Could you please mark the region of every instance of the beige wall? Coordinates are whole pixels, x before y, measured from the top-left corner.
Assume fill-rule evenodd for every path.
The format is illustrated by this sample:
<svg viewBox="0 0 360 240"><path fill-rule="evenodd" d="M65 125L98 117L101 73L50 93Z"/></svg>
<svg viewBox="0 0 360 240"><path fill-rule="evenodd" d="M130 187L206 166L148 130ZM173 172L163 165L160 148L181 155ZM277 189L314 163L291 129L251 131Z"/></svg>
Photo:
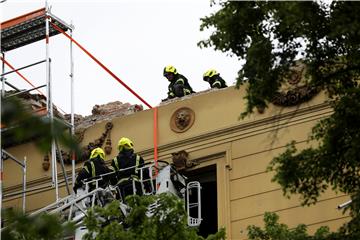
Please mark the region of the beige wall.
<svg viewBox="0 0 360 240"><path fill-rule="evenodd" d="M225 226L229 239L246 239L246 227L251 224L262 225L262 216L265 211L272 211L280 214L280 221L287 223L291 228L299 223L308 224L311 231L323 224L335 229L348 219L339 211L335 209L337 205L347 200L347 197L328 192L321 197L321 201L316 206L308 207L301 207L297 196L290 199L284 198L278 184L270 182L273 174L265 171L270 160L285 150L285 145L293 140L297 141L296 146L300 149L309 145L306 141L312 127L318 120L331 114L331 110L325 102L325 95L319 94L311 101L296 107L279 108L271 105L263 114L255 113L248 118L239 121L240 114L244 109L244 88L238 90L229 88L188 97L172 103L163 105L158 108L158 130L159 160L171 160L171 153L181 150L185 150L190 153L190 158L201 163L195 168L199 168L216 163L217 176L218 206L218 226ZM107 158L112 159L116 154L116 143L120 137L127 136L134 141L136 150L147 160L153 160L153 110L146 110L132 115L112 120L114 127L111 133L113 151ZM50 177L50 171L45 172L41 167L42 157L30 143L7 150L21 159L26 152L28 157L30 186L49 185ZM183 133L175 133L170 128L170 119L173 113L181 107L190 107L195 113L195 123L189 130ZM5 161L5 185L6 194L20 189L20 173L10 161ZM31 197L27 209L31 211L49 203L53 195L35 192ZM93 126L86 130L83 143L87 143L99 137L104 130L106 121ZM19 205L20 200L5 198L6 206ZM8 173L9 169L12 173L9 177ZM38 199L47 199L42 201Z"/></svg>

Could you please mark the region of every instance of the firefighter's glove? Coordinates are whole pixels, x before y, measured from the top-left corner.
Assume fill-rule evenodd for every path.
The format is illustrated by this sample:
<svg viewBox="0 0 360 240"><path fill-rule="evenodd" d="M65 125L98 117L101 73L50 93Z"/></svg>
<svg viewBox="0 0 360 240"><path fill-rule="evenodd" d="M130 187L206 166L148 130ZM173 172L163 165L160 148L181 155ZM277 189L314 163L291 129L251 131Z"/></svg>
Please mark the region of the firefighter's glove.
<svg viewBox="0 0 360 240"><path fill-rule="evenodd" d="M73 188L74 193L77 194L77 189L82 186L77 183L76 182Z"/></svg>
<svg viewBox="0 0 360 240"><path fill-rule="evenodd" d="M74 186L73 189L74 193L77 194L77 186Z"/></svg>

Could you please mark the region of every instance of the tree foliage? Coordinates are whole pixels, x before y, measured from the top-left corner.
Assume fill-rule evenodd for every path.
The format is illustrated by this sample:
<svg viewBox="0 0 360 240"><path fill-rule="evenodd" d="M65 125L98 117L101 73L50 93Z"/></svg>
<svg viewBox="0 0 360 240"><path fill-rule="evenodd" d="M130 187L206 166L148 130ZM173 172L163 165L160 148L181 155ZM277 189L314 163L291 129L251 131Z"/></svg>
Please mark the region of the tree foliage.
<svg viewBox="0 0 360 240"><path fill-rule="evenodd" d="M71 223L63 223L57 215L39 214L41 215L31 216L12 210L5 211L6 226L1 233L2 239L11 240L63 240L65 236L67 236L72 233L74 229L74 225Z"/></svg>
<svg viewBox="0 0 360 240"><path fill-rule="evenodd" d="M349 207L352 220L339 230L343 238L359 239L360 225L360 188L360 125L358 121L360 112L360 91L359 87L360 69L360 2L350 1L334 1L329 4L318 1L293 1L289 2L255 1L228 1L219 3L220 10L202 19L201 30L211 28L215 30L208 39L199 42L199 47L212 47L245 60L245 65L238 71L237 86L241 86L244 80L248 81L246 92L247 107L243 117L251 113L254 107L264 107L271 102L283 81L298 60L307 65L307 77L310 81L310 85L323 90L328 93L333 111L332 115L320 121L312 130L312 136L308 139L318 141L318 147L310 147L298 152L294 143L289 144L287 150L272 161L269 170L275 170L274 181L280 183L285 194L300 193L304 204L316 203L320 194L328 188L335 189L351 196L352 202Z"/></svg>
<svg viewBox="0 0 360 240"><path fill-rule="evenodd" d="M279 217L274 213L265 212L264 216L264 228L262 229L259 227L252 225L248 227L248 236L250 240L268 240L272 239L281 240L312 240L341 239L339 234L334 233L330 233L329 228L327 227L322 227L317 230L312 236L307 233L307 228L305 224L300 224L294 228L290 229L287 225L278 223Z"/></svg>
<svg viewBox="0 0 360 240"><path fill-rule="evenodd" d="M79 153L79 148L75 139L66 131L66 127L64 123L58 120L50 122L48 118L43 117L33 114L21 100L15 97L7 98L1 98L1 124L2 128L1 137L1 148L13 142L17 143L21 143L25 141L33 140L39 149L45 152L50 152L52 139L56 139L64 146ZM1 233L2 238L8 240L38 240L61 240L73 231L74 227L72 223L65 223L56 215L41 214L34 216L27 215L10 209L5 211L5 216L3 217L6 226Z"/></svg>
<svg viewBox="0 0 360 240"><path fill-rule="evenodd" d="M18 98L12 97L10 98L2 98L1 103L1 123L5 130L2 133L1 143L2 147L11 144L11 142L16 142L21 143L30 140L34 140L35 144L39 147L39 149L45 152L50 152L52 139L56 139L64 146L74 151L78 154L80 153L79 147L76 140L72 137L68 131L66 131L67 127L65 123L55 118L52 123L47 116L42 117L32 113L28 107Z"/></svg>
<svg viewBox="0 0 360 240"><path fill-rule="evenodd" d="M83 236L83 240L151 240L203 240L205 239L197 234L197 229L188 227L186 214L183 201L174 195L166 194L162 194L154 196L128 196L126 200L129 208L129 213L126 217L121 213L118 200L114 201L102 208L97 206L87 211L84 223L88 232ZM24 214L11 210L7 210L5 216L6 222L6 226L2 232L3 239L10 240L52 240L63 239L68 236L74 236L75 225L70 222L64 222L59 216L45 213L33 216ZM225 230L222 229L215 234L207 236L206 240L225 240ZM149 215L149 209L151 209L151 215Z"/></svg>
<svg viewBox="0 0 360 240"><path fill-rule="evenodd" d="M149 240L153 239L160 240L176 239L180 240L187 239L200 240L205 239L197 234L197 229L187 227L187 217L184 206L183 201L172 195L163 194L159 196L151 196L147 197L131 196L127 198L127 202L131 210L129 214L126 218L122 215L119 209L119 202L115 201L104 208L97 207L93 210L88 211L85 221L86 226L89 232L84 236L84 240L109 240L114 239L119 240L144 239ZM5 101L2 98L1 118L3 127L7 128L9 132L2 140L2 144L6 144L10 141L15 141L34 140L38 147L44 151L49 151L53 137L57 139L64 145L74 150L78 150L78 146L73 138L65 132L66 128L64 124L58 121L50 122L48 119L32 114L20 100L16 98L10 98ZM64 239L64 237L73 235L74 225L71 223L64 223L61 218L56 215L42 214L34 216L22 214L8 209L5 214L6 228L2 231L1 236L7 240L33 240L37 239L42 240L49 240ZM225 239L225 231L222 229L217 233L206 238L208 240L216 240ZM147 214L150 205L155 203L157 207L153 209L151 218Z"/></svg>
<svg viewBox="0 0 360 240"><path fill-rule="evenodd" d="M129 240L133 239L140 240L142 239L147 240L181 240L185 239L194 240L201 240L205 238L197 235L197 229L187 227L187 217L184 206L183 201L175 196L168 194L161 194L154 196L131 196L127 197L127 202L130 208L129 216L124 217L119 210L119 202L115 201L104 208L95 207L87 216L84 222L89 232L84 236L83 240L122 240L120 239ZM216 240L225 239L225 231L223 229L205 239L209 240ZM147 213L153 203L157 206L151 212L151 216Z"/></svg>
<svg viewBox="0 0 360 240"><path fill-rule="evenodd" d="M243 68L238 71L237 87L241 85L245 79L250 83L247 88L247 107L246 114L250 114L255 106L266 106L273 98L283 80L289 73L289 68L295 64L299 59L307 65L308 73L311 78L311 84L325 89L333 96L340 96L347 94L347 90L357 87L356 81L359 77L360 52L358 47L360 42L360 18L356 12L360 7L359 2L334 2L328 7L318 2L307 1L303 2L292 1L287 2L243 1L228 1L219 3L222 8L209 16L202 18L201 30L210 29L215 29L209 38L198 43L199 47L213 47L218 50L228 53L246 61Z"/></svg>

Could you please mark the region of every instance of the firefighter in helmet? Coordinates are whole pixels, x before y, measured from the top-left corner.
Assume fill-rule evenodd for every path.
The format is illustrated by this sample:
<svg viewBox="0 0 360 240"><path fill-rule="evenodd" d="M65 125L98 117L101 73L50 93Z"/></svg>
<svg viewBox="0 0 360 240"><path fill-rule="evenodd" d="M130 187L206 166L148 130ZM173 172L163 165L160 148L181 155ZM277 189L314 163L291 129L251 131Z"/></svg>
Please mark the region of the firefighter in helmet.
<svg viewBox="0 0 360 240"><path fill-rule="evenodd" d="M78 174L73 189L76 194L77 190L77 189L83 186L83 180L90 178L94 178L97 176L107 173L111 172L111 170L106 166L105 161L105 153L102 148L97 147L91 151L90 158L85 162L83 167ZM103 187L107 185L109 180L105 178L99 181L99 187ZM95 184L90 184L90 191L94 189L95 188Z"/></svg>
<svg viewBox="0 0 360 240"><path fill-rule="evenodd" d="M139 168L144 165L144 159L139 155L134 152L134 144L129 138L123 137L118 141L118 148L119 152L117 156L112 160L111 165L112 170L116 172L117 180L117 184L119 187L120 193L123 200L126 196L134 194L142 195L141 186L139 182L140 178L140 172Z"/></svg>
<svg viewBox="0 0 360 240"><path fill-rule="evenodd" d="M227 86L225 81L221 76L220 78L220 73L218 73L215 69L211 69L207 71L203 74L203 80L209 83L211 88L226 88Z"/></svg>
<svg viewBox="0 0 360 240"><path fill-rule="evenodd" d="M163 76L167 78L170 83L169 82L168 89L168 96L165 100L164 98L163 101L177 97L182 97L186 95L188 95L192 93L195 93L192 89L186 77L185 77L177 72L177 70L174 66L170 65L169 65L164 68L163 72Z"/></svg>

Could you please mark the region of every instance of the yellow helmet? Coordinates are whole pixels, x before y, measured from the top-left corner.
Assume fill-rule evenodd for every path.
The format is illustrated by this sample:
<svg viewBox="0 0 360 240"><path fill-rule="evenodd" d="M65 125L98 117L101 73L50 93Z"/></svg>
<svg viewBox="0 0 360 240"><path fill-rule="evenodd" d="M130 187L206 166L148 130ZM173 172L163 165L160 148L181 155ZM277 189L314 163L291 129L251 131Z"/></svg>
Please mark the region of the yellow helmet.
<svg viewBox="0 0 360 240"><path fill-rule="evenodd" d="M175 67L171 65L169 65L165 67L163 73L164 77L167 73L169 73L177 74L177 71Z"/></svg>
<svg viewBox="0 0 360 240"><path fill-rule="evenodd" d="M128 149L133 149L134 144L133 143L129 138L123 137L119 140L118 145L118 150L121 151L124 149L130 150Z"/></svg>
<svg viewBox="0 0 360 240"><path fill-rule="evenodd" d="M102 149L98 147L99 148L96 148L92 150L90 155L90 159L97 158L95 157L100 156L101 159L105 160L105 152L102 150L104 149Z"/></svg>
<svg viewBox="0 0 360 240"><path fill-rule="evenodd" d="M215 69L211 69L207 71L203 74L203 78L205 81L205 78L209 77L210 78L218 74L216 70Z"/></svg>

